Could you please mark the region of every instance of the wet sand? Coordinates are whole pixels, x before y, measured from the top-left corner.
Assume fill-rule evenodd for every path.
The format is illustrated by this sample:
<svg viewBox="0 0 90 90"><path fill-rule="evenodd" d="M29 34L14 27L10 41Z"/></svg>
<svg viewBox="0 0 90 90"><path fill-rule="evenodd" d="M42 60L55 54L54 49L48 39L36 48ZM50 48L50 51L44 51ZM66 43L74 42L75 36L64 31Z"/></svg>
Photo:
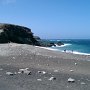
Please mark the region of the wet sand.
<svg viewBox="0 0 90 90"><path fill-rule="evenodd" d="M73 54L60 52L56 51L46 50L42 48L29 45L23 44L19 44L11 43L9 44L0 44L0 90L90 90L90 56L81 55L77 55ZM19 69L24 69L26 68L30 68L27 70L31 72L30 76L25 73L19 73ZM68 79L71 78L75 80L75 82L68 82ZM13 75L7 75L6 72L11 72L15 74ZM53 77L54 77L54 79L50 79Z"/></svg>

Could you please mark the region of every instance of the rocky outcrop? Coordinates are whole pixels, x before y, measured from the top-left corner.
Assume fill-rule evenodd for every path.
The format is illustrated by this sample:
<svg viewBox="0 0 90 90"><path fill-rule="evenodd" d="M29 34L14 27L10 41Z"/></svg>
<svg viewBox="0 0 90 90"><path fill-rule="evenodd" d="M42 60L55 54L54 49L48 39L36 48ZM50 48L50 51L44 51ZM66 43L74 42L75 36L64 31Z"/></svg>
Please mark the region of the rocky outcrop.
<svg viewBox="0 0 90 90"><path fill-rule="evenodd" d="M34 36L34 38L38 41L40 41L42 39L38 36Z"/></svg>
<svg viewBox="0 0 90 90"><path fill-rule="evenodd" d="M6 43L11 42L25 44L35 45L39 45L39 43L34 37L32 32L30 31L32 30L26 27L17 25L9 24L0 24L0 43Z"/></svg>
<svg viewBox="0 0 90 90"><path fill-rule="evenodd" d="M55 41L55 42L48 40L41 40L43 39L39 40L40 46L47 47L52 47L53 46L54 47L64 45L64 43L60 41L59 42Z"/></svg>
<svg viewBox="0 0 90 90"><path fill-rule="evenodd" d="M64 45L65 44L60 41L56 43L58 46Z"/></svg>

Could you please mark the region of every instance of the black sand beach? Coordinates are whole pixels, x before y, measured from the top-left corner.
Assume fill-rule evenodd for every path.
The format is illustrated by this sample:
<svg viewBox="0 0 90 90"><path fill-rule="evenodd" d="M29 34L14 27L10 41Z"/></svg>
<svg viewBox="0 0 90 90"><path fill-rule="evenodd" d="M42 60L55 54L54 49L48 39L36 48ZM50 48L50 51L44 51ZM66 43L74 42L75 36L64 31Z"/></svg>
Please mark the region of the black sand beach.
<svg viewBox="0 0 90 90"><path fill-rule="evenodd" d="M78 55L68 53L64 53L56 51L46 50L42 48L29 45L23 44L19 44L12 43L8 44L0 44L0 90L90 90L90 56ZM20 69L26 69L31 72L29 74L23 72L20 72ZM70 78L75 81L73 81L69 82ZM13 74L8 74L7 72L11 72Z"/></svg>

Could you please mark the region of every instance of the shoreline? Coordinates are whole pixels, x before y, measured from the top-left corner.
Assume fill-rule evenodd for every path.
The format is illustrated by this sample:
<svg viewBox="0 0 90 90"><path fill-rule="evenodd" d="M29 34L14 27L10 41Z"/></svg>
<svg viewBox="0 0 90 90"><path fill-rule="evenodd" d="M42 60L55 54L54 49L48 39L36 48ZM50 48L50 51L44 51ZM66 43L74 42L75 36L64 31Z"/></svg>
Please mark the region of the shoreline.
<svg viewBox="0 0 90 90"><path fill-rule="evenodd" d="M85 55L90 56L90 53L86 53L75 51L72 52L72 50L65 50L67 51L55 49L51 47L39 47L41 48L49 50L62 52L74 54L79 55ZM64 45L60 45L62 46L58 46L60 47L64 47ZM38 47L40 46L35 46ZM66 45L65 44L65 46L66 46Z"/></svg>

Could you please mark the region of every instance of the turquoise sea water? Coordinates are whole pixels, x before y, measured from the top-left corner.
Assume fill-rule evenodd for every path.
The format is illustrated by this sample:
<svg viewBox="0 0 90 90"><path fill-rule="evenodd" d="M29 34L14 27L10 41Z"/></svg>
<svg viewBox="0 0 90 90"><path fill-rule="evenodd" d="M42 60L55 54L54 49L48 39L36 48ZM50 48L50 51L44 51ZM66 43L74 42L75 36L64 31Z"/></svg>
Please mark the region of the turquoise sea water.
<svg viewBox="0 0 90 90"><path fill-rule="evenodd" d="M71 54L73 50L73 53L78 54L90 55L90 39L61 39L63 40L57 39L51 39L48 41L52 42L56 42L60 41L64 43L64 45L60 46L52 47L50 48L55 49L59 51L64 51L66 48L66 52L71 52Z"/></svg>

